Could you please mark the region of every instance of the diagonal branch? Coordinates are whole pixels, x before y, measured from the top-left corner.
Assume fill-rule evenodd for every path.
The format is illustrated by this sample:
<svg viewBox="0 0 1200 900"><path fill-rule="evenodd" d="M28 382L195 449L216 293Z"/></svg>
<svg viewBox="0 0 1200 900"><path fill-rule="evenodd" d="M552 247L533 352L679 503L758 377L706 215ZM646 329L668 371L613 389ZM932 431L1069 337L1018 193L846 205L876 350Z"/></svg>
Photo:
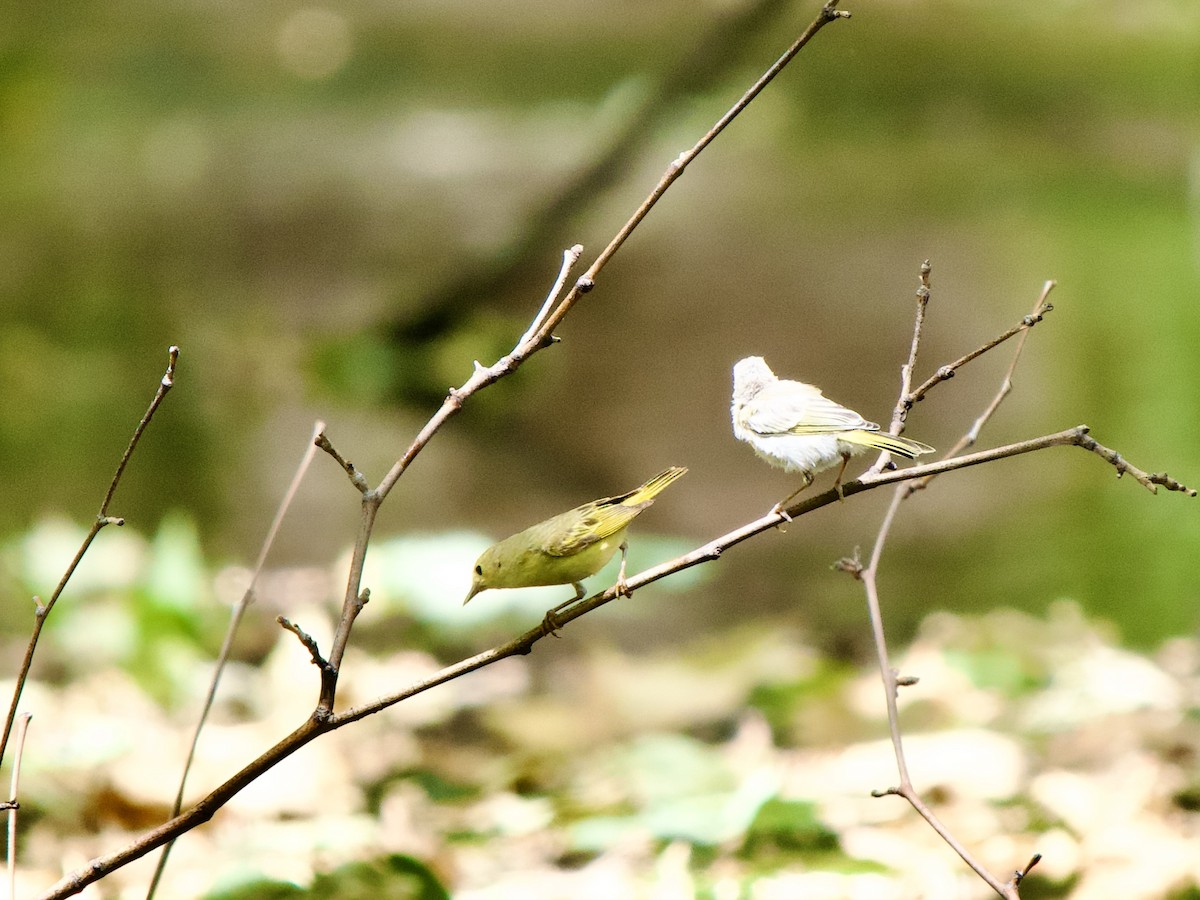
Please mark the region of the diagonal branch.
<svg viewBox="0 0 1200 900"><path fill-rule="evenodd" d="M217 692L231 652L234 640L246 610L255 598L255 589L269 553L279 532L284 517L295 497L317 449L317 438L323 434L325 423L318 420L314 427L313 438L309 443L298 467L269 527L249 582L239 601L234 605L201 711L195 726L172 807L171 816L177 816L181 810L187 781L199 745L200 737L216 699ZM164 846L147 889L147 899L154 897L174 843L170 842Z"/></svg>
<svg viewBox="0 0 1200 900"><path fill-rule="evenodd" d="M135 430L107 490L96 518L48 601L44 604L36 598L34 627L17 677L0 742L0 761L2 761L11 733L17 709L45 621L92 543L102 528L110 524L124 525L123 518L108 516L108 508L128 464L142 436L158 408L174 384L174 377L180 349L173 345L168 350L168 365L154 397Z"/></svg>
<svg viewBox="0 0 1200 900"><path fill-rule="evenodd" d="M601 270L675 181L681 176L686 168L765 88L810 41L825 26L836 20L850 18L851 13L835 9L840 0L828 0L814 20L797 39L692 148L683 152L671 162L652 191L545 322L539 332L543 340L548 339L556 327L582 295L591 290Z"/></svg>
<svg viewBox="0 0 1200 900"><path fill-rule="evenodd" d="M1046 281L1040 297L1032 312L1024 317L1019 323L951 363L941 367L905 399L908 405L921 401L933 387L942 382L954 377L958 370L973 360L1015 336L1027 334L1029 330L1042 321L1045 315L1054 308L1046 299L1057 283L1053 281ZM1007 388L1001 392L1007 394ZM1020 350L1016 352L1019 357Z"/></svg>

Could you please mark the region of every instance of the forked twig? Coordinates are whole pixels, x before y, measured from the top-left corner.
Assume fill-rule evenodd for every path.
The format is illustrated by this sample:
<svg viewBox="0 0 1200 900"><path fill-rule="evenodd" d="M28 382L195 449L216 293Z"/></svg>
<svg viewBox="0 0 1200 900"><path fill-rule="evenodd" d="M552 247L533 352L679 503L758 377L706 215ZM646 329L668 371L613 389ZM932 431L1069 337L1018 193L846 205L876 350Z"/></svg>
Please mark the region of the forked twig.
<svg viewBox="0 0 1200 900"><path fill-rule="evenodd" d="M314 665L321 669L325 668L328 664L321 655L317 641L300 627L280 614L275 620L281 627L295 635L308 652Z"/></svg>
<svg viewBox="0 0 1200 900"><path fill-rule="evenodd" d="M562 299L558 298L569 271L581 253L573 247L565 253L560 273L532 324L510 352L489 367L475 361L473 373L462 386L450 390L446 399L374 490L364 490L359 530L351 560L341 614L323 673L321 694L316 711L320 718L333 713L338 675L354 622L361 608L359 597L366 550L379 506L427 443L475 392L516 371L530 356L555 342L554 330L582 295L592 290L600 272L687 166L742 112L824 26L840 18L849 18L849 13L837 10L838 0L827 0L815 19L795 41L693 147L673 160L656 186L591 265Z"/></svg>
<svg viewBox="0 0 1200 900"><path fill-rule="evenodd" d="M939 472L934 472L897 487L882 521L867 566L843 566L862 582L866 596L872 635L884 690L889 731L900 781L898 786L871 793L877 797L892 794L902 796L930 826L989 887L1008 900L1019 900L1018 887L1024 875L1036 862L1037 858L1005 884L996 879L946 827L917 793L911 782L903 746L898 709L899 688L916 682L913 678L901 676L890 664L877 583L877 574L884 547L902 503L916 490L927 485ZM1029 331L1051 308L1046 300L1055 282L1047 281L1032 313L1019 324L947 366L940 367L936 374L914 391L910 390L912 373L915 367L926 309L930 298L930 264L927 259L921 267L913 335L909 357L901 371L901 387L893 418L893 433L897 432L912 404L922 399L936 385L952 377L959 368L1016 335L1020 335L1010 365L994 398L968 431L943 458L943 462L963 460L958 453L975 442L980 431L1011 390L1012 378ZM1085 427L1079 426L1073 441L1076 445L1095 450Z"/></svg>

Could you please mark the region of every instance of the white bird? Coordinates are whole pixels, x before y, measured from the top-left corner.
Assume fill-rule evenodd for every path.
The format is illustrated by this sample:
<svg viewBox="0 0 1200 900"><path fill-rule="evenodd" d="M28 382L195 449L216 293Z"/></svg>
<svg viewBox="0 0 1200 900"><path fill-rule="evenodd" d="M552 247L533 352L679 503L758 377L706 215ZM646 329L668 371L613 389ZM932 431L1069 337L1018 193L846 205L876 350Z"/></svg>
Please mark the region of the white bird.
<svg viewBox="0 0 1200 900"><path fill-rule="evenodd" d="M835 485L840 493L842 476L850 457L869 449L889 452L911 459L923 454L935 452L934 448L909 438L882 432L878 424L866 420L859 414L825 397L818 388L802 382L779 379L761 357L751 356L737 362L733 369L732 422L735 437L750 444L758 456L785 471L802 473L804 482L799 489L775 507L776 512L812 483L814 474L841 463Z"/></svg>

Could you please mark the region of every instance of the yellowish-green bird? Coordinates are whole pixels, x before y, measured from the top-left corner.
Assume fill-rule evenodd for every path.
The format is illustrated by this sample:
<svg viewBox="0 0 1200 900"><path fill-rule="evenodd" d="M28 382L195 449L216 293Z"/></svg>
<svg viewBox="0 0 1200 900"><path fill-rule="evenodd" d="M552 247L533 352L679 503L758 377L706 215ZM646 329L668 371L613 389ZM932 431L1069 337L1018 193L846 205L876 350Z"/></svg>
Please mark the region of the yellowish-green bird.
<svg viewBox="0 0 1200 900"><path fill-rule="evenodd" d="M841 463L835 486L840 490L842 476L850 457L869 449L885 451L911 459L923 454L935 452L934 448L909 438L882 432L878 424L865 420L861 415L825 397L818 388L802 382L779 379L761 357L748 357L737 362L733 369L732 422L735 437L750 444L756 454L774 466L803 474L804 482L798 490L775 506L777 511L813 482L814 474Z"/></svg>
<svg viewBox="0 0 1200 900"><path fill-rule="evenodd" d="M623 558L617 587L623 591L625 578L626 531L632 520L652 504L656 495L688 471L683 467L672 467L655 476L641 486L625 494L593 501L532 526L493 545L479 557L473 570L472 584L464 605L480 592L490 589L572 584L577 594L568 604L582 598L585 592L580 582L603 568L620 548Z"/></svg>

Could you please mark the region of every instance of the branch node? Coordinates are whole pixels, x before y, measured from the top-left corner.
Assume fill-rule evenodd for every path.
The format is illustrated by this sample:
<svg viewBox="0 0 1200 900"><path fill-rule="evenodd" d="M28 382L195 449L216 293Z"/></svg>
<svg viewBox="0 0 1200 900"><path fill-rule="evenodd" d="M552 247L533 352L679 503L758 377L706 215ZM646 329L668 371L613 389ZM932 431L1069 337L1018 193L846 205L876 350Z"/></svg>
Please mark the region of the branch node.
<svg viewBox="0 0 1200 900"><path fill-rule="evenodd" d="M343 458L332 445L322 429L314 436L313 443L333 458L344 470L354 486L362 493L366 493L369 488L366 478L351 462Z"/></svg>
<svg viewBox="0 0 1200 900"><path fill-rule="evenodd" d="M180 352L179 346L175 345L171 345L168 350L169 356L169 360L167 369L161 381L161 383L164 389L169 389L173 386L175 369Z"/></svg>
<svg viewBox="0 0 1200 900"><path fill-rule="evenodd" d="M897 687L904 687L913 686L919 683L919 676L896 676L895 681Z"/></svg>
<svg viewBox="0 0 1200 900"><path fill-rule="evenodd" d="M595 283L593 279L585 275L579 278L576 283L576 288L581 294L590 292L595 287Z"/></svg>
<svg viewBox="0 0 1200 900"><path fill-rule="evenodd" d="M954 368L948 365L940 367L937 371L938 378L942 380L947 380L953 378L956 373Z"/></svg>
<svg viewBox="0 0 1200 900"><path fill-rule="evenodd" d="M328 663L321 655L316 641L301 628L293 623L281 614L276 619L277 623L285 629L293 633L308 651L313 664L323 671L328 670Z"/></svg>
<svg viewBox="0 0 1200 900"><path fill-rule="evenodd" d="M877 789L870 792L870 795L875 798L879 798L891 795L901 796L901 790L897 787L892 787L882 790Z"/></svg>
<svg viewBox="0 0 1200 900"><path fill-rule="evenodd" d="M849 557L844 557L836 561L831 567L835 570L840 571L850 575L853 579L862 580L863 566L860 557L859 548L856 547L853 556Z"/></svg>
<svg viewBox="0 0 1200 900"><path fill-rule="evenodd" d="M1030 872L1042 859L1042 854L1035 853L1025 867L1021 870L1014 872L1012 882L1014 886L1018 886Z"/></svg>
<svg viewBox="0 0 1200 900"><path fill-rule="evenodd" d="M931 296L931 292L929 288L924 285L922 285L917 288L916 295L919 301L924 302L928 302Z"/></svg>
<svg viewBox="0 0 1200 900"><path fill-rule="evenodd" d="M1168 490L1181 492L1188 496L1193 497L1197 497L1197 490L1190 488L1171 477L1165 472L1153 473L1148 476L1148 481L1156 485L1161 485L1167 488Z"/></svg>

